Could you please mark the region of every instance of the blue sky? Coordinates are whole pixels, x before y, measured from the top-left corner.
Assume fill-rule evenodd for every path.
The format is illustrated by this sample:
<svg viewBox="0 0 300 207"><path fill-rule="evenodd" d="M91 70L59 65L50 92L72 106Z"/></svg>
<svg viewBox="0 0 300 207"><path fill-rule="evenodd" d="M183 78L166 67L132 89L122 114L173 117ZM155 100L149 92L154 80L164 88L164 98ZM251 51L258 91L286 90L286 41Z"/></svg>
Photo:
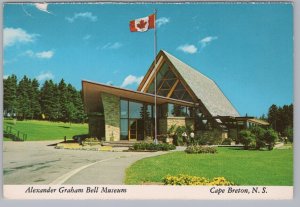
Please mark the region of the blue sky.
<svg viewBox="0 0 300 207"><path fill-rule="evenodd" d="M111 84L135 90L142 77L147 71L154 58L153 43L153 30L142 33L130 33L129 28L129 20L142 17L152 14L155 7L158 11L158 50L162 49L167 51L198 70L215 81L242 116L246 114L256 116L266 113L271 104L283 105L293 103L293 8L291 4L211 4L51 4L47 5L19 4L5 4L4 9L4 78L8 75L15 74L20 78L24 75L38 79L41 83L50 78L57 82L64 78L66 82L73 84L77 89L81 89L81 80L85 79L103 83Z"/></svg>

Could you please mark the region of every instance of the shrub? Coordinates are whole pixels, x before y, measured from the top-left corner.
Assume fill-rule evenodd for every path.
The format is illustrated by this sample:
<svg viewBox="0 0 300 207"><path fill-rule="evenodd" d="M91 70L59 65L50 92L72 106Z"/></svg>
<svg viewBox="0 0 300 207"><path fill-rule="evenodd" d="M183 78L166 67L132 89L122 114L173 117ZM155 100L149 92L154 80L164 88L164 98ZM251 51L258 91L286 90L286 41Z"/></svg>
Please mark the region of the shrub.
<svg viewBox="0 0 300 207"><path fill-rule="evenodd" d="M223 140L222 145L231 145L232 140L233 139L227 138Z"/></svg>
<svg viewBox="0 0 300 207"><path fill-rule="evenodd" d="M260 127L256 126L257 127L252 127L250 131L251 131L251 132L255 137L255 148L258 149L259 149L266 146L266 142L265 141L264 136L266 132L266 130Z"/></svg>
<svg viewBox="0 0 300 207"><path fill-rule="evenodd" d="M265 131L267 132L264 134L264 138L266 142L268 145L268 149L271 150L273 149L275 142L278 138L278 136L277 132L276 132L272 129L271 128Z"/></svg>
<svg viewBox="0 0 300 207"><path fill-rule="evenodd" d="M140 142L142 143L135 143L131 148L130 146L130 150L137 151L142 151L146 150L155 151L167 151L176 149L177 148L173 145L164 143L160 144L156 144L152 143Z"/></svg>
<svg viewBox="0 0 300 207"><path fill-rule="evenodd" d="M244 149L249 149L249 147L251 147L255 146L255 136L250 132L252 131L247 130L243 130L239 132L239 137L238 141L242 144L244 145Z"/></svg>
<svg viewBox="0 0 300 207"><path fill-rule="evenodd" d="M194 145L192 146L188 146L185 151L187 153L192 154L196 154L209 153L213 154L217 152L217 147L203 146L198 145Z"/></svg>
<svg viewBox="0 0 300 207"><path fill-rule="evenodd" d="M185 141L182 135L184 132L187 133L186 127L182 126L178 126L175 131L174 141L173 139L173 141L176 146L181 146L185 144L183 143L187 141L186 140Z"/></svg>
<svg viewBox="0 0 300 207"><path fill-rule="evenodd" d="M288 139L292 144L293 142L293 128L290 126L289 126L285 128L283 134L282 135L288 138Z"/></svg>
<svg viewBox="0 0 300 207"><path fill-rule="evenodd" d="M181 174L177 176L173 176L169 175L164 178L163 177L163 181L164 185L203 185L208 186L212 185L217 186L227 186L234 185L234 183L228 181L223 177L216 177L211 180L208 179L204 177L192 176Z"/></svg>
<svg viewBox="0 0 300 207"><path fill-rule="evenodd" d="M220 133L216 130L212 130L210 131L205 131L200 134L199 133L196 137L195 135L195 143L199 145L214 145L221 144L222 140Z"/></svg>

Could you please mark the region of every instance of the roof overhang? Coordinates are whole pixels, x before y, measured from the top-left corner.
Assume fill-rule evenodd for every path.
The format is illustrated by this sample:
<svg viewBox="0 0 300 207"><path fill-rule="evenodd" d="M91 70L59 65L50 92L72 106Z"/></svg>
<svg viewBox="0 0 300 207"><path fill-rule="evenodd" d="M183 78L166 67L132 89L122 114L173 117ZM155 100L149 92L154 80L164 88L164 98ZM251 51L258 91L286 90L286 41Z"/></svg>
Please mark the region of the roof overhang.
<svg viewBox="0 0 300 207"><path fill-rule="evenodd" d="M129 99L135 101L144 102L152 104L156 103L155 102L155 96L152 94L136 91L126 89L109 85L94 82L86 80L82 80L82 88L84 104L85 111L87 112L96 111L94 110L90 110L91 108L95 109L95 107L99 104L101 93L105 93L110 94L117 96L121 98ZM169 98L164 97L160 96L156 96L157 105L158 104L171 103L180 105L189 106L195 106L195 103Z"/></svg>

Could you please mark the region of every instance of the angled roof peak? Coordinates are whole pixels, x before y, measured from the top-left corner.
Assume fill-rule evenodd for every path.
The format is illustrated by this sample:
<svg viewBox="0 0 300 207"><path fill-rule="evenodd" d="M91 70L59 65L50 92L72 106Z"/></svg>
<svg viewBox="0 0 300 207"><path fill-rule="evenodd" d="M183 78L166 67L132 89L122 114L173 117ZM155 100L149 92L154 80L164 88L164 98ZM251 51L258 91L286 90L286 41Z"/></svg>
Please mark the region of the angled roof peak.
<svg viewBox="0 0 300 207"><path fill-rule="evenodd" d="M227 97L224 94L215 82L211 79L204 75L200 72L167 52L161 49L157 56L158 60L165 56L173 66L176 71L178 72L181 77L186 83L190 89L203 104L212 116L232 116L236 117L240 116L239 114ZM138 89L139 90L143 90L142 88L147 81L149 81L154 74L153 71L154 65L153 63L145 76Z"/></svg>
<svg viewBox="0 0 300 207"><path fill-rule="evenodd" d="M186 63L185 63L171 54L164 50L160 50L170 59L171 62L172 60L176 62L180 62L182 64L187 66L187 68L188 66L190 70L193 70L198 73L202 76L203 76L208 79L212 81L213 81L212 79L207 76L203 74L199 71Z"/></svg>

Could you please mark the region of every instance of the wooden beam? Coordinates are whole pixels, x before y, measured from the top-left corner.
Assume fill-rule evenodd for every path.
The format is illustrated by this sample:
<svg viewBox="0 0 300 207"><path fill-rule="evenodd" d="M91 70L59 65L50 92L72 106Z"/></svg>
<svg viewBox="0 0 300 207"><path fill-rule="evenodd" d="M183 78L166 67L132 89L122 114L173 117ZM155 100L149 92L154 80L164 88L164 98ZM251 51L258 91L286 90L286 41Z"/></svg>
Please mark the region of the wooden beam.
<svg viewBox="0 0 300 207"><path fill-rule="evenodd" d="M175 74L178 79L181 79L181 82L185 89L191 97L192 98L195 103L198 99L196 95L194 93L190 88L183 78L181 76L174 66L173 65L169 60L167 57L165 62L170 66L171 71Z"/></svg>
<svg viewBox="0 0 300 207"><path fill-rule="evenodd" d="M172 94L176 87L179 81L179 79L176 80L176 81L169 92L167 96L169 98Z"/></svg>
<svg viewBox="0 0 300 207"><path fill-rule="evenodd" d="M156 69L156 74L154 74L154 65L153 68L152 67L151 72L148 78L150 80L146 80L145 82L146 86L144 85L141 90L141 92L146 92L148 89L151 83L153 82L154 78L161 68L161 67L163 64L164 63L165 63L163 56L161 58L163 59L159 59L159 61L157 62L159 62L156 68L157 70ZM152 72L153 70L153 74L152 76Z"/></svg>

